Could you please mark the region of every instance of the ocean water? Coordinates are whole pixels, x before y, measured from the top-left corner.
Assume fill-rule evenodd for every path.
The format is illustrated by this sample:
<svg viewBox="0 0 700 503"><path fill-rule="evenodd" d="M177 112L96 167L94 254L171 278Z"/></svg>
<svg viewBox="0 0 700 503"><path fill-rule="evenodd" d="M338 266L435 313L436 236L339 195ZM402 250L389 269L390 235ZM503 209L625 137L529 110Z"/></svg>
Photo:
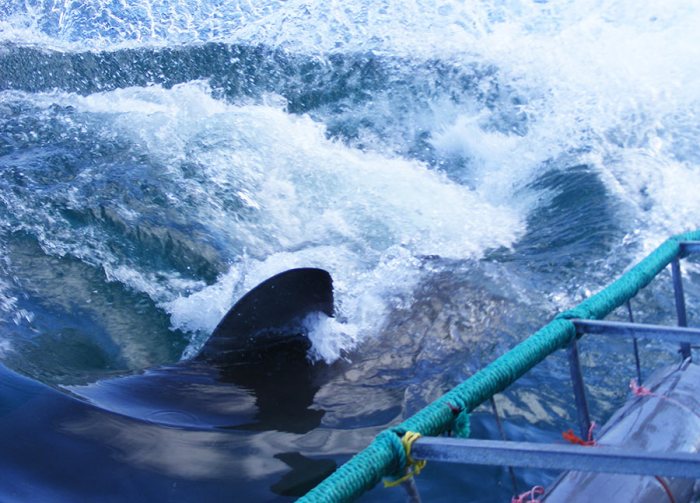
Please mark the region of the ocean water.
<svg viewBox="0 0 700 503"><path fill-rule="evenodd" d="M670 235L700 226L700 7L690 0L655 1L346 1L90 0L82 2L0 0L0 428L0 501L287 501L299 495L364 446L382 429L414 413L566 309L601 288ZM195 355L232 303L263 280L286 269L307 266L325 268L334 278L336 318L312 324L310 359L324 372L310 394L297 389L320 420L306 429L226 426L175 420L174 412L107 394L109 378L142 376L145 369L174 365ZM564 359L557 354L497 399L510 438L553 441L576 422ZM508 501L513 492L504 469L429 465L417 482L427 501ZM594 417L602 423L623 400L634 369L627 344L584 341L584 361ZM673 296L666 272L633 302L638 320L673 324ZM222 395L233 414L256 414L255 390L238 389ZM698 267L690 260L684 268L691 323L700 301ZM675 359L674 348L646 344L641 350L646 370ZM487 409L472 415L474 436L495 437L497 428ZM556 474L518 470L519 488L549 483ZM365 500L403 501L401 489L374 489Z"/></svg>

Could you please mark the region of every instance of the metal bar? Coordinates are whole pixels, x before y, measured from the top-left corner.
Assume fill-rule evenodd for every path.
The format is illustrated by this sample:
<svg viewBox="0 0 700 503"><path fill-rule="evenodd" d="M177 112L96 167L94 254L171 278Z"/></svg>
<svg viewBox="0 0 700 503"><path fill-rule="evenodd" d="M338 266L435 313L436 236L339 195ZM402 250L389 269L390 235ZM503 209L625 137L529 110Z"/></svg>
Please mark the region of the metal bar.
<svg viewBox="0 0 700 503"><path fill-rule="evenodd" d="M641 369L637 337L633 337L633 348L635 360L635 364L637 376L637 381L641 386L642 381ZM634 318L630 299L626 303L627 310L630 323L634 323Z"/></svg>
<svg viewBox="0 0 700 503"><path fill-rule="evenodd" d="M671 263L675 300L677 314L678 326L683 327L687 327L687 319L685 302L681 274L679 257L676 257ZM683 360L691 359L690 342L686 341L681 343L680 352Z"/></svg>
<svg viewBox="0 0 700 503"><path fill-rule="evenodd" d="M489 398L501 439L502 441L507 441L506 433L501 420L495 400L494 395ZM516 479L514 471L512 466L508 465L507 468L513 491L514 495L519 493Z"/></svg>
<svg viewBox="0 0 700 503"><path fill-rule="evenodd" d="M417 459L457 463L484 465L499 465L510 464L514 466L547 469L643 475L653 475L696 479L700 478L700 454L686 453L652 452L607 446L584 447L575 445L464 439L441 437L421 437L412 445L412 456Z"/></svg>
<svg viewBox="0 0 700 503"><path fill-rule="evenodd" d="M401 483L401 487L403 487L406 492L406 495L408 503L422 503L421 497L419 492L415 481L415 477L410 477L409 479Z"/></svg>
<svg viewBox="0 0 700 503"><path fill-rule="evenodd" d="M696 253L700 252L700 241L685 241L678 243L680 244L681 256L685 256L692 253Z"/></svg>
<svg viewBox="0 0 700 503"><path fill-rule="evenodd" d="M608 336L627 336L654 339L675 342L690 342L700 343L700 329L684 327L679 327L644 324L596 320L573 319L572 321L576 327L577 334L592 334Z"/></svg>
<svg viewBox="0 0 700 503"><path fill-rule="evenodd" d="M577 343L575 338L569 346L568 352L570 372L573 388L581 438L587 439L591 424L589 411L585 391L581 369Z"/></svg>

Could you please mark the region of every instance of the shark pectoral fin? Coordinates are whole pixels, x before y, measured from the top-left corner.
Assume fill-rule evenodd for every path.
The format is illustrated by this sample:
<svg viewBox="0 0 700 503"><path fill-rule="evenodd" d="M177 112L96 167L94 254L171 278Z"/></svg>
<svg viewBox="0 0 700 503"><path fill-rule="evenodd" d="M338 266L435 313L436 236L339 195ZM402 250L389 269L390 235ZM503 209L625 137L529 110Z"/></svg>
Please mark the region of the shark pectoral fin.
<svg viewBox="0 0 700 503"><path fill-rule="evenodd" d="M244 354L278 344L299 335L298 331L290 330L307 315L314 312L321 312L333 317L333 290L331 275L325 270L313 268L300 268L286 271L269 278L243 296L229 311L220 322L196 359L218 362L225 362L232 353Z"/></svg>

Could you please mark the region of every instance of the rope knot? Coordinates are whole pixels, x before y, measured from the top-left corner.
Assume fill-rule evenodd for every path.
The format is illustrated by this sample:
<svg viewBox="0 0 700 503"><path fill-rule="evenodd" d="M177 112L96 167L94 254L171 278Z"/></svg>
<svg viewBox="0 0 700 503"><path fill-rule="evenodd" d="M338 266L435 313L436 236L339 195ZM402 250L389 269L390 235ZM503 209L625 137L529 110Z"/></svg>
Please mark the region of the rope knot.
<svg viewBox="0 0 700 503"><path fill-rule="evenodd" d="M394 480L384 480L384 487L395 487L415 476L420 473L427 463L425 460L414 460L411 455L411 450L413 443L421 437L420 433L408 431L403 434L400 440L402 446L405 452L406 462L405 466L406 472L403 476Z"/></svg>

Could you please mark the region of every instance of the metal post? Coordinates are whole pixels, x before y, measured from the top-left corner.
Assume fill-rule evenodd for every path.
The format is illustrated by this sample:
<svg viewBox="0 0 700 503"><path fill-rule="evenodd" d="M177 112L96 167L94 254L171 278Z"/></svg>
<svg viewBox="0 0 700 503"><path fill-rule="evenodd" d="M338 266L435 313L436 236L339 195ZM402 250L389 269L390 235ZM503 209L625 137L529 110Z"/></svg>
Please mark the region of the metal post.
<svg viewBox="0 0 700 503"><path fill-rule="evenodd" d="M677 315L678 326L687 327L687 321L686 308L682 283L679 257L675 257L671 263L672 275ZM691 354L690 343L685 342L681 343L680 352L683 360L692 359Z"/></svg>
<svg viewBox="0 0 700 503"><path fill-rule="evenodd" d="M403 487L407 494L407 499L408 503L422 503L421 500L420 494L418 491L414 476L409 478L409 479L401 483L401 487Z"/></svg>
<svg viewBox="0 0 700 503"><path fill-rule="evenodd" d="M633 339L633 346L635 359L635 363L637 376L637 381L641 386L642 382L640 360L638 346L638 340L635 336ZM626 305L628 312L628 316L630 323L634 323L633 313L630 300L626 301Z"/></svg>
<svg viewBox="0 0 700 503"><path fill-rule="evenodd" d="M568 351L570 371L574 394L578 417L579 427L581 434L581 438L586 439L590 430L591 422L585 391L576 339L574 339L569 346Z"/></svg>
<svg viewBox="0 0 700 503"><path fill-rule="evenodd" d="M500 418L494 396L491 396L490 399L491 406L494 414L498 430L502 440L507 442L507 439L503 425ZM519 493L518 489L515 475L514 470L512 466L507 466L508 473L510 478L513 491L513 494L517 495Z"/></svg>

